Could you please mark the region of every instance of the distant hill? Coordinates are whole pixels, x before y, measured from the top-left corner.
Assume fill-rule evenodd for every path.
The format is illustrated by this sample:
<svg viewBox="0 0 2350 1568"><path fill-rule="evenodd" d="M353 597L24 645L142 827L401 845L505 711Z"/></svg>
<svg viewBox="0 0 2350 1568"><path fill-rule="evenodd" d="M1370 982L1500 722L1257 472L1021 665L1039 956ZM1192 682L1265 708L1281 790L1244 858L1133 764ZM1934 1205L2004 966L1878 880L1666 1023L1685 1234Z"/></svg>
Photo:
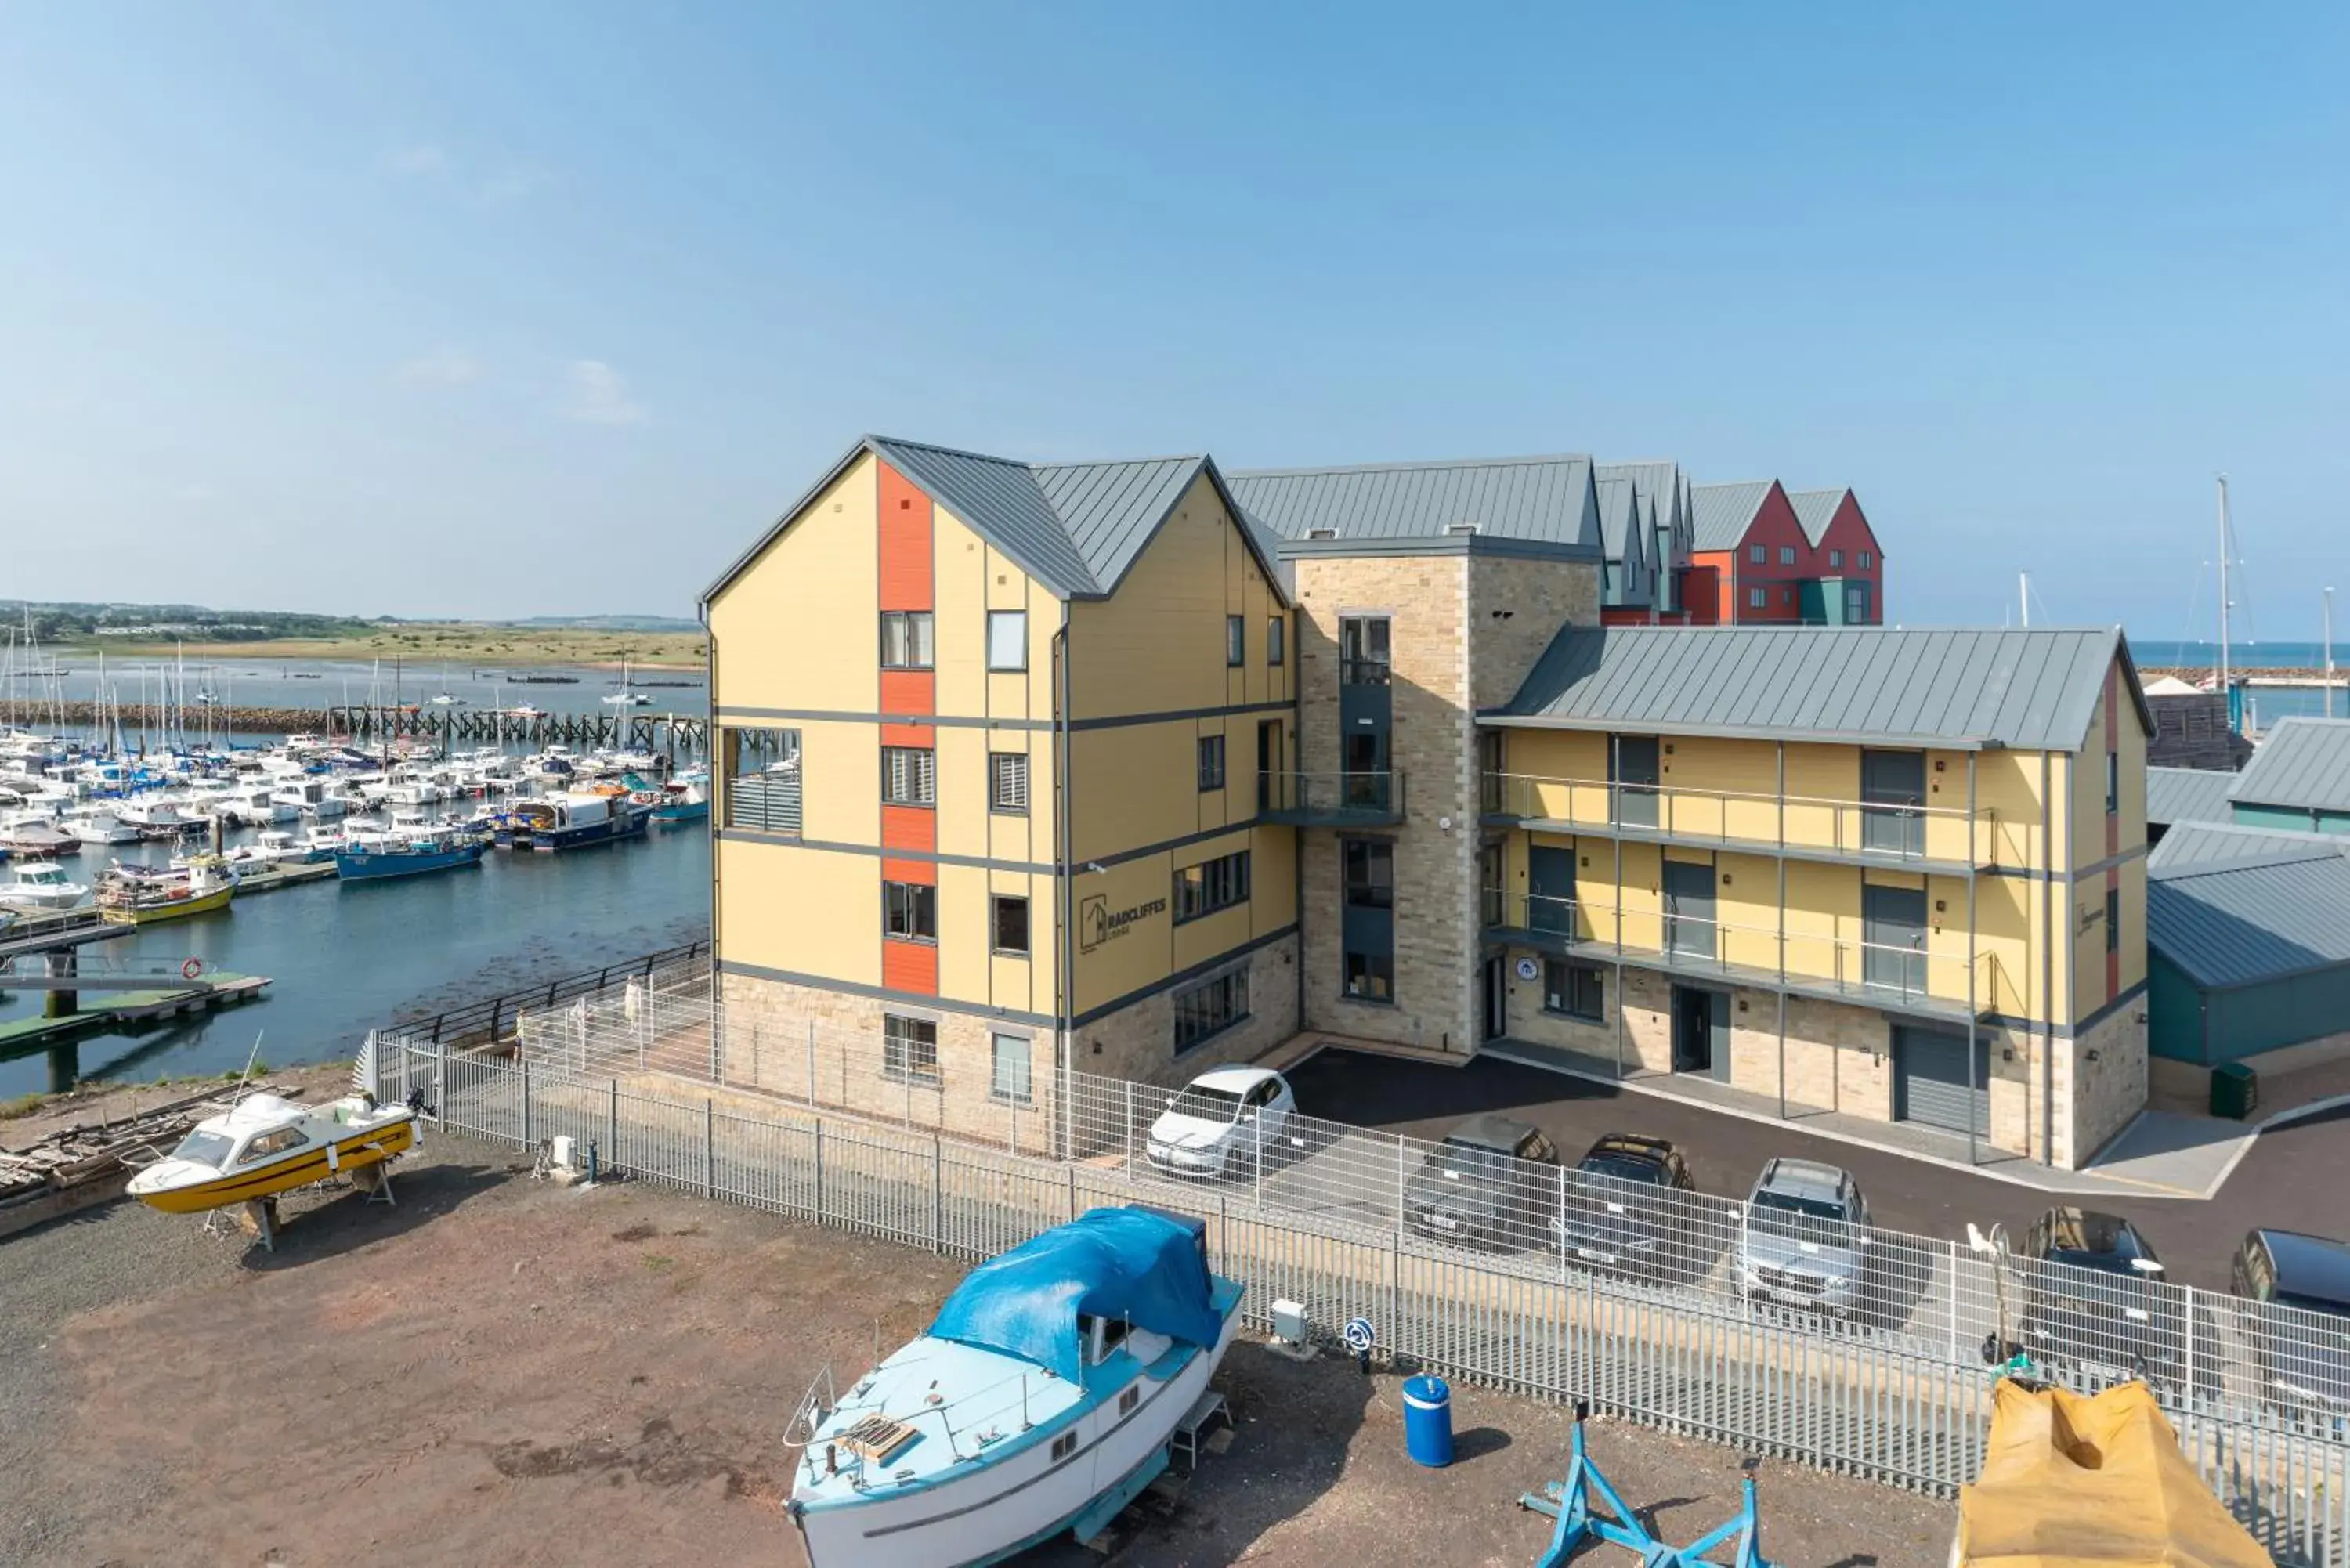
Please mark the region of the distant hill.
<svg viewBox="0 0 2350 1568"><path fill-rule="evenodd" d="M29 616L34 635L42 641L77 643L250 642L286 639L350 639L397 628L475 626L526 631L627 632L701 636L700 621L691 618L620 615L533 618L482 621L426 619L421 618L337 616L255 610L224 610L187 604L161 605L112 602L69 603L0 599L0 629L20 632Z"/></svg>

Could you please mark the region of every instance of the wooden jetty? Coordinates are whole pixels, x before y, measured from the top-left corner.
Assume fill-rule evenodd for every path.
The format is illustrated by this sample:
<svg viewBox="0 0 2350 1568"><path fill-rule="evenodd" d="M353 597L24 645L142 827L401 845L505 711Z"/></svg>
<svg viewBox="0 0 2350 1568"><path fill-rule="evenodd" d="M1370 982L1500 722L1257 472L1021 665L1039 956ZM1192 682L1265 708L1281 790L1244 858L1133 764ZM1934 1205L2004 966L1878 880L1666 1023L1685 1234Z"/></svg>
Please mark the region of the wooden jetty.
<svg viewBox="0 0 2350 1568"><path fill-rule="evenodd" d="M169 1018L256 1000L271 981L266 978L213 969L178 985L114 988L104 976L88 974L61 977L0 977L0 988L51 989L73 997L77 1005L58 1012L0 1022L0 1061L57 1047L88 1033L151 1023ZM79 990L104 990L108 1000L85 1006L79 1004Z"/></svg>
<svg viewBox="0 0 2350 1568"><path fill-rule="evenodd" d="M446 709L411 704L314 708L215 707L190 711L184 728L190 738L317 733L357 745L413 738L441 746L512 743L627 748L663 754L701 755L708 744L709 722L700 715L634 712L522 715L485 709ZM86 701L54 704L54 721L69 727L108 722L110 716Z"/></svg>

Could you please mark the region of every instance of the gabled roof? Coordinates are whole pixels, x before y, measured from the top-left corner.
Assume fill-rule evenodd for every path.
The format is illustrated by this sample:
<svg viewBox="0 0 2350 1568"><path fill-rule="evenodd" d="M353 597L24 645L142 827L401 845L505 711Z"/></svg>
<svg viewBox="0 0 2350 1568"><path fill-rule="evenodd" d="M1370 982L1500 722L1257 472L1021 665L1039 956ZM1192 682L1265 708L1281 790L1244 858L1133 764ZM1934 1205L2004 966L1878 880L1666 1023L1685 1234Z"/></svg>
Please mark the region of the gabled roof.
<svg viewBox="0 0 2350 1568"><path fill-rule="evenodd" d="M2167 826L2183 823L2226 823L2231 818L2228 796L2239 775L2230 772L2190 768L2149 766L2147 770L2147 817L2149 824Z"/></svg>
<svg viewBox="0 0 2350 1568"><path fill-rule="evenodd" d="M2234 825L2224 820L2214 822L2182 822L2173 825L2148 855L2149 877L2198 874L2220 866L2240 867L2277 865L2316 859L2350 857L2350 836L2328 835Z"/></svg>
<svg viewBox="0 0 2350 1568"><path fill-rule="evenodd" d="M1643 556L1637 524L1639 514L1638 498L1633 485L1627 480L1600 481L1596 486L1604 553L1610 562L1622 561L1628 552L1636 558Z"/></svg>
<svg viewBox="0 0 2350 1568"><path fill-rule="evenodd" d="M1085 463L1035 464L895 438L868 435L858 441L701 596L711 601L809 504L868 452L885 462L1019 565L1027 575L1058 598L1098 598L1109 595L1198 477L1204 473L1218 491L1268 577L1286 600L1286 583L1262 535L1249 526L1211 458L1202 455Z"/></svg>
<svg viewBox="0 0 2350 1568"><path fill-rule="evenodd" d="M1711 734L1815 742L2076 751L2084 746L2112 663L2117 657L2142 724L2153 731L2125 639L2117 628L1936 630L1851 627L1568 628L1559 632L1508 706L1480 717L1500 724L1668 734Z"/></svg>
<svg viewBox="0 0 2350 1568"><path fill-rule="evenodd" d="M1850 488L1788 492L1788 499L1809 542L1815 547L1820 544L1828 526L1844 500L1851 495Z"/></svg>
<svg viewBox="0 0 2350 1568"><path fill-rule="evenodd" d="M1591 462L1585 455L1563 454L1523 458L1241 472L1228 476L1232 492L1257 522L1292 545L1308 541L1317 529L1333 529L1340 545L1436 540L1461 532L1525 543L1597 551L1601 544Z"/></svg>
<svg viewBox="0 0 2350 1568"><path fill-rule="evenodd" d="M1732 483L1694 486L1690 492L1694 535L1692 548L1700 551L1733 550L1741 544L1776 482L1767 480Z"/></svg>
<svg viewBox="0 0 2350 1568"><path fill-rule="evenodd" d="M2241 804L2350 814L2350 721L2293 716L2281 721L2257 746L2231 792L2231 799Z"/></svg>
<svg viewBox="0 0 2350 1568"><path fill-rule="evenodd" d="M2310 853L2289 858L2226 861L2172 867L2167 874L2150 877L2147 886L2147 940L2154 950L2202 987L2231 987L2350 962L2350 854ZM2169 835L2157 852L2170 846Z"/></svg>

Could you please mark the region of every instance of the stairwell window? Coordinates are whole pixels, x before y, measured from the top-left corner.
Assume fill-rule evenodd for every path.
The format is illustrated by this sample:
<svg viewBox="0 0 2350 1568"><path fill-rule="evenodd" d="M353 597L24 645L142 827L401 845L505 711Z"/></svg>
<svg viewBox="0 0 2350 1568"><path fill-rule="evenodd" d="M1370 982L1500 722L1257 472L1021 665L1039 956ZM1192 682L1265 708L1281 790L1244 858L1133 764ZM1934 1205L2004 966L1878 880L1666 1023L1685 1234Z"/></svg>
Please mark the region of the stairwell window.
<svg viewBox="0 0 2350 1568"><path fill-rule="evenodd" d="M1340 620L1340 680L1342 685L1357 686L1389 685L1390 680L1391 626L1387 617L1348 617Z"/></svg>
<svg viewBox="0 0 2350 1568"><path fill-rule="evenodd" d="M1223 789L1225 783L1225 741L1222 735L1201 736L1197 742L1198 790L1202 793Z"/></svg>
<svg viewBox="0 0 2350 1568"><path fill-rule="evenodd" d="M1245 618L1239 615L1229 615L1226 618L1227 623L1226 640L1226 659L1228 668L1239 668L1245 664Z"/></svg>
<svg viewBox="0 0 2350 1568"><path fill-rule="evenodd" d="M2119 813L2120 768L2117 753L2108 752L2106 758L2106 813L2110 815Z"/></svg>
<svg viewBox="0 0 2350 1568"><path fill-rule="evenodd" d="M1027 634L1024 611L991 611L988 616L988 667L991 671L1022 671L1027 668Z"/></svg>
<svg viewBox="0 0 2350 1568"><path fill-rule="evenodd" d="M937 940L936 888L927 885L883 882L885 936L897 940L932 942Z"/></svg>
<svg viewBox="0 0 2350 1568"><path fill-rule="evenodd" d="M2117 954L2120 950L2120 896L2118 890L2109 890L2106 896L2106 950L2108 954Z"/></svg>
<svg viewBox="0 0 2350 1568"><path fill-rule="evenodd" d="M925 748L883 747L881 753L883 801L887 805L929 807L936 805L935 752Z"/></svg>
<svg viewBox="0 0 2350 1568"><path fill-rule="evenodd" d="M997 814L1025 815L1029 808L1029 757L1024 753L994 753L990 754L991 811Z"/></svg>
<svg viewBox="0 0 2350 1568"><path fill-rule="evenodd" d="M933 619L931 612L897 611L880 614L881 665L887 669L929 670L934 666Z"/></svg>
<svg viewBox="0 0 2350 1568"><path fill-rule="evenodd" d="M1285 622L1281 617L1274 617L1267 622L1266 636L1266 663L1271 667L1284 666L1285 655Z"/></svg>
<svg viewBox="0 0 2350 1568"><path fill-rule="evenodd" d="M936 1084L940 1079L936 1022L886 1013L883 1022L883 1076L889 1080Z"/></svg>

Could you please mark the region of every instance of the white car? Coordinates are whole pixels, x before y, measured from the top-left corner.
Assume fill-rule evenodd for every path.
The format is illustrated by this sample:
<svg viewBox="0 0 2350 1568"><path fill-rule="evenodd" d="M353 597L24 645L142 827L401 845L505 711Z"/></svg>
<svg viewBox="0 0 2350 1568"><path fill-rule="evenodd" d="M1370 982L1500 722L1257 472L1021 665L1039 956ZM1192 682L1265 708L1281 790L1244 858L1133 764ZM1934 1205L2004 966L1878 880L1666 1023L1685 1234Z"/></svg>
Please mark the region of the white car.
<svg viewBox="0 0 2350 1568"><path fill-rule="evenodd" d="M1226 1067L1205 1073L1190 1083L1149 1127L1146 1155L1156 1168L1173 1174L1200 1178L1254 1171L1261 1155L1277 1142L1296 1110L1292 1088L1278 1073L1261 1068Z"/></svg>

